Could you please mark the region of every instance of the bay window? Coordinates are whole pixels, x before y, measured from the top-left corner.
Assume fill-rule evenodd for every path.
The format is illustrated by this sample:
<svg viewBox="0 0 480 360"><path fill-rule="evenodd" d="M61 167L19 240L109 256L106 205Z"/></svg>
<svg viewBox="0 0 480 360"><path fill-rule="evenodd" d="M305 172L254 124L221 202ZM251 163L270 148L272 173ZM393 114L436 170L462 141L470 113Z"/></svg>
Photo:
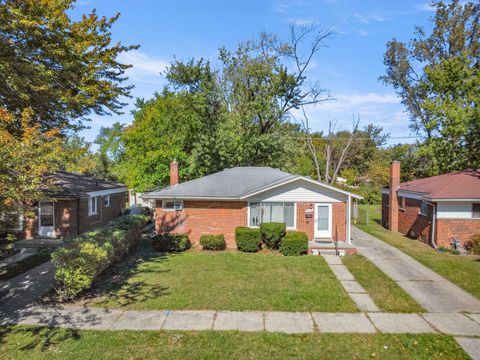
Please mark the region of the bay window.
<svg viewBox="0 0 480 360"><path fill-rule="evenodd" d="M249 205L250 212L249 221L249 226L258 227L261 223L276 222L285 223L287 227L291 228L295 228L295 207L294 203L286 202L251 202Z"/></svg>

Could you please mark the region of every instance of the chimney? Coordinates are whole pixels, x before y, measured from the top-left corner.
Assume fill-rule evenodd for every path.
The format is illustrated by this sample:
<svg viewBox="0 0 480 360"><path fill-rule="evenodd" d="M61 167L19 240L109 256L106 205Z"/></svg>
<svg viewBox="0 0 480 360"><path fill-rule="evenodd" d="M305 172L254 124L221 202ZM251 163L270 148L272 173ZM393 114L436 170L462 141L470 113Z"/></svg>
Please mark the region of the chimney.
<svg viewBox="0 0 480 360"><path fill-rule="evenodd" d="M400 184L400 162L396 160L392 162L390 170L389 193L389 230L394 232L398 232L398 220L399 208L397 190Z"/></svg>
<svg viewBox="0 0 480 360"><path fill-rule="evenodd" d="M170 186L173 186L179 183L179 175L178 162L175 160L170 163Z"/></svg>

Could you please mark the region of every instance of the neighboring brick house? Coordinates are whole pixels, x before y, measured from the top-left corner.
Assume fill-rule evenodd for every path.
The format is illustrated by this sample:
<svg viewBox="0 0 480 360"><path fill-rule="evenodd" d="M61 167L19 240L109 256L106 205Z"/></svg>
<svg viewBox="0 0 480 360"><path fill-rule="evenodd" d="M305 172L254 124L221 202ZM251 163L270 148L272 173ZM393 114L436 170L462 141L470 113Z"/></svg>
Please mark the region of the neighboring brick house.
<svg viewBox="0 0 480 360"><path fill-rule="evenodd" d="M449 247L454 239L459 240L462 244L474 234L480 234L480 170L467 170L400 183L400 162L394 161L391 166L389 187L382 190L382 226L420 240L433 246L442 246Z"/></svg>
<svg viewBox="0 0 480 360"><path fill-rule="evenodd" d="M198 244L201 234L224 234L228 248L236 247L234 236L235 228L241 226L257 227L263 222L285 222L288 230L296 230L306 232L311 240L321 240L330 243L334 239L350 243L350 213L352 198L361 199L359 196L308 178L287 173L268 167L236 167L183 183L179 183L178 164L174 161L170 167L170 187L143 194L142 198L156 201L155 221L157 233L170 232L188 234L192 244Z"/></svg>
<svg viewBox="0 0 480 360"><path fill-rule="evenodd" d="M24 220L22 228L17 229L17 235L21 238L31 239L40 238L46 238L69 239L98 226L103 225L117 217L125 207L127 197L127 188L122 184L114 182L96 179L83 175L65 172L58 172L48 176L53 179L54 188L45 191L45 199L39 202L35 209L35 218Z"/></svg>

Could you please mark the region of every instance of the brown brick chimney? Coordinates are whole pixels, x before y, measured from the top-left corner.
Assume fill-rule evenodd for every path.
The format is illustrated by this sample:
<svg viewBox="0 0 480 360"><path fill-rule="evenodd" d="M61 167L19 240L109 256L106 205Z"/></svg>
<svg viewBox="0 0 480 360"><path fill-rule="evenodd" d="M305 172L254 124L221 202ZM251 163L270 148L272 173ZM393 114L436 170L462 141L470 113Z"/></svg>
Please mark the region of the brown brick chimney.
<svg viewBox="0 0 480 360"><path fill-rule="evenodd" d="M399 207L397 191L400 183L400 169L401 165L400 162L396 160L392 162L390 170L389 193L389 230L394 232L398 232L398 227Z"/></svg>
<svg viewBox="0 0 480 360"><path fill-rule="evenodd" d="M179 183L179 169L178 162L175 160L170 163L170 186L173 186Z"/></svg>

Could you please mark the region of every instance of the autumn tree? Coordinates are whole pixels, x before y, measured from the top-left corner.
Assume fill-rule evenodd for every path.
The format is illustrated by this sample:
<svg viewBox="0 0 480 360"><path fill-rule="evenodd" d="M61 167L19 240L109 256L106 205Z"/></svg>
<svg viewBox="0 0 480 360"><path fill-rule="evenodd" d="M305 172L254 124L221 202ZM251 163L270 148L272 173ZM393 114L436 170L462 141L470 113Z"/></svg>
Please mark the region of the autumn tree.
<svg viewBox="0 0 480 360"><path fill-rule="evenodd" d="M120 15L118 14L110 18L100 16L94 11L84 15L77 21L72 20L68 13L75 5L75 0L0 0L0 107L6 110L15 117L15 121L10 122L8 131L15 134L20 133L22 125L21 115L24 109L30 109L29 125L39 125L39 131L78 129L91 112L102 115L108 113L119 113L123 106L122 97L130 96L131 85L126 85L125 70L131 66L118 61L118 55L136 47L112 43L111 28Z"/></svg>
<svg viewBox="0 0 480 360"><path fill-rule="evenodd" d="M418 154L427 161L427 175L434 175L450 171L480 167L480 110L479 106L480 96L480 3L455 0L450 2L436 1L431 4L437 10L432 20L433 28L429 34L421 27L417 27L409 44L394 39L388 43L384 59L386 74L381 77L385 84L392 85L400 97L410 116L410 125L413 131L424 138L418 147Z"/></svg>

